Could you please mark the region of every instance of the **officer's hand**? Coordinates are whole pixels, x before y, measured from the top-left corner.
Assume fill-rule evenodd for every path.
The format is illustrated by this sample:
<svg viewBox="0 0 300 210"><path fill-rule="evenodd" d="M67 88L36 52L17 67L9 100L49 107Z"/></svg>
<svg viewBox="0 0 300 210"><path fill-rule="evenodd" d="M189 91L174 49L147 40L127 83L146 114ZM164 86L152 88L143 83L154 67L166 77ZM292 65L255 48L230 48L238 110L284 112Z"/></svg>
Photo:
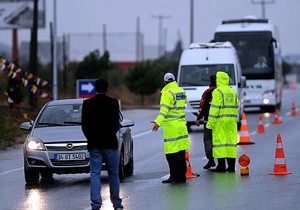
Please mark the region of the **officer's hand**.
<svg viewBox="0 0 300 210"><path fill-rule="evenodd" d="M200 120L196 120L196 126L199 126L200 124Z"/></svg>
<svg viewBox="0 0 300 210"><path fill-rule="evenodd" d="M152 121L150 122L154 124L153 125L152 131L155 132L158 130L159 126L156 122Z"/></svg>

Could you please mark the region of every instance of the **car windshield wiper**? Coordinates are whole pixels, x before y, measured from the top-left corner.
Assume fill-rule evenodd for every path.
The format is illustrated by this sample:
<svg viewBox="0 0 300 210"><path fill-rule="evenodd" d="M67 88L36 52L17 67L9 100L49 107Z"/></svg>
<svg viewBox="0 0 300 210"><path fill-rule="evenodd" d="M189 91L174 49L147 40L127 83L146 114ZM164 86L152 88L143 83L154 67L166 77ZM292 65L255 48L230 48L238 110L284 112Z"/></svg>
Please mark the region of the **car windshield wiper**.
<svg viewBox="0 0 300 210"><path fill-rule="evenodd" d="M69 121L64 121L64 126L66 124L77 125L81 125L81 122Z"/></svg>
<svg viewBox="0 0 300 210"><path fill-rule="evenodd" d="M38 123L38 126L63 126L63 124L59 123Z"/></svg>
<svg viewBox="0 0 300 210"><path fill-rule="evenodd" d="M81 122L67 121L66 121L62 123L38 123L38 126L62 126L77 125L81 125Z"/></svg>

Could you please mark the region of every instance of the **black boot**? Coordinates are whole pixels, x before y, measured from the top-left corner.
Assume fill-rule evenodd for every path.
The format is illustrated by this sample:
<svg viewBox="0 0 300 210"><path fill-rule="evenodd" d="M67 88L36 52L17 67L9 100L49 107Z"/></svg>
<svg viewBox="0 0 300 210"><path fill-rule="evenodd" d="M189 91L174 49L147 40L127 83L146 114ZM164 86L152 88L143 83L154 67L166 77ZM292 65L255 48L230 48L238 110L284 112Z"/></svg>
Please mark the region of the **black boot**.
<svg viewBox="0 0 300 210"><path fill-rule="evenodd" d="M216 166L215 162L213 158L209 159L208 163L203 167L204 169L208 169L212 167Z"/></svg>
<svg viewBox="0 0 300 210"><path fill-rule="evenodd" d="M218 164L216 168L215 169L211 169L212 172L226 172L225 159L226 158L218 158L217 161L218 159Z"/></svg>
<svg viewBox="0 0 300 210"><path fill-rule="evenodd" d="M226 170L229 172L235 172L235 165L236 159L234 158L227 158L227 160L228 168Z"/></svg>

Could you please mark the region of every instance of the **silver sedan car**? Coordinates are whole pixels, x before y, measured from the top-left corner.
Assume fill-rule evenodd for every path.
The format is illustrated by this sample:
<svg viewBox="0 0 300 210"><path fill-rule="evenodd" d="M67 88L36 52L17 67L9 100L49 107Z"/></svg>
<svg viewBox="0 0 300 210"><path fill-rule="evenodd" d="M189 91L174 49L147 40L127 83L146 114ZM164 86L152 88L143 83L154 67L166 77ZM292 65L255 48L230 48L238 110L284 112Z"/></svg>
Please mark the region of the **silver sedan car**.
<svg viewBox="0 0 300 210"><path fill-rule="evenodd" d="M67 99L52 101L46 104L39 113L35 121L22 122L20 129L30 131L23 146L24 162L24 172L26 184L37 184L41 178L47 180L52 180L53 173L58 174L83 173L89 173L89 154L87 150L87 141L81 130L81 115L83 99ZM133 174L134 167L133 158L133 141L130 127L134 126L134 122L128 119L124 119L120 111L121 126L117 133L119 144L119 173L120 179ZM105 170L105 162L102 169Z"/></svg>

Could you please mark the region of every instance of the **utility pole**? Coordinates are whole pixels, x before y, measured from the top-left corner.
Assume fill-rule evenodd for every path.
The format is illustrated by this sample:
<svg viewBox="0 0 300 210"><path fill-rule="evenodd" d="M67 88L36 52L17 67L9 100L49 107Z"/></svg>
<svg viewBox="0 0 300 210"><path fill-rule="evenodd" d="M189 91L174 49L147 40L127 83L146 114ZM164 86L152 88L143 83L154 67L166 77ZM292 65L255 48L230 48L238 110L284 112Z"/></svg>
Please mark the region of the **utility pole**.
<svg viewBox="0 0 300 210"><path fill-rule="evenodd" d="M107 52L107 35L106 24L103 24L102 29L103 27L103 34L102 32L103 38L102 36L103 40L103 54L106 50Z"/></svg>
<svg viewBox="0 0 300 210"><path fill-rule="evenodd" d="M139 62L141 60L140 57L140 46L141 48L140 44L141 42L140 35L140 17L137 17L136 22L136 62Z"/></svg>
<svg viewBox="0 0 300 210"><path fill-rule="evenodd" d="M31 30L30 50L30 65L29 63L31 73L34 75L37 75L37 64L38 42L37 43L38 37L38 0L34 0L33 14L33 24ZM31 91L30 96L29 103L32 109L38 107L37 102L37 97Z"/></svg>
<svg viewBox="0 0 300 210"><path fill-rule="evenodd" d="M262 18L264 19L266 18L265 11L265 5L267 4L271 4L275 3L275 0L261 0L259 1L255 0L251 0L251 3L254 4L261 4L262 10Z"/></svg>
<svg viewBox="0 0 300 210"><path fill-rule="evenodd" d="M155 16L154 15L151 17L156 18L159 20L158 35L158 56L159 58L162 54L162 47L163 35L162 37L163 31L163 19L165 19L169 18L169 16L165 16L161 15Z"/></svg>
<svg viewBox="0 0 300 210"><path fill-rule="evenodd" d="M53 26L52 30L53 44L53 80L53 88L52 86L53 94L53 99L56 100L58 99L58 93L57 72L57 7L56 0L54 0L53 3Z"/></svg>
<svg viewBox="0 0 300 210"><path fill-rule="evenodd" d="M12 60L17 59L18 59L19 55L18 44L18 33L17 29L18 30L17 28L13 28L12 31L13 35L12 38L13 42L12 49Z"/></svg>
<svg viewBox="0 0 300 210"><path fill-rule="evenodd" d="M68 66L68 59L67 50L68 46L67 43L66 36L64 33L63 38L62 46L63 54L63 86L64 90L67 90L67 82Z"/></svg>
<svg viewBox="0 0 300 210"><path fill-rule="evenodd" d="M190 43L193 43L194 39L194 0L190 0Z"/></svg>

